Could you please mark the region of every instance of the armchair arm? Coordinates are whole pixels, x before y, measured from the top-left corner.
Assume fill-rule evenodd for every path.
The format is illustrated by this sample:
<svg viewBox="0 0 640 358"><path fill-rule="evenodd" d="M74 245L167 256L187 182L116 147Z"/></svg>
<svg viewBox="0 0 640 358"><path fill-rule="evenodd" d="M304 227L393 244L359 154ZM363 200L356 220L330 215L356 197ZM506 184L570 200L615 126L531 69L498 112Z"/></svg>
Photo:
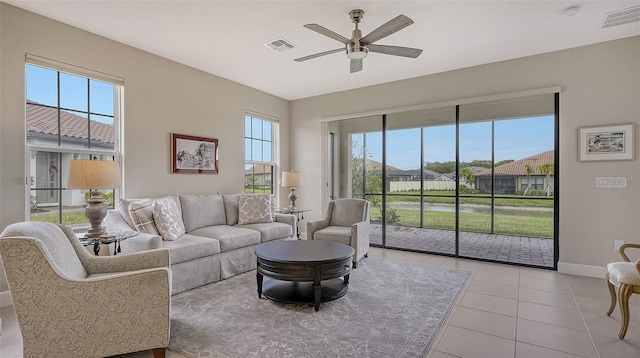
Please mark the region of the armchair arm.
<svg viewBox="0 0 640 358"><path fill-rule="evenodd" d="M618 250L624 261L629 262L631 261L625 252L626 249L629 248L633 248L640 249L640 244L627 243L622 245L621 245Z"/></svg>
<svg viewBox="0 0 640 358"><path fill-rule="evenodd" d="M292 229L292 236L295 236L297 232L297 225L298 225L296 216L293 214L281 214L279 213L275 215L275 221L291 225Z"/></svg>
<svg viewBox="0 0 640 358"><path fill-rule="evenodd" d="M330 224L329 220L325 219L321 219L323 220L308 221L307 224L307 240L313 240L313 236L316 231L320 230L329 226Z"/></svg>
<svg viewBox="0 0 640 358"><path fill-rule="evenodd" d="M369 228L370 224L369 221L364 221L351 225L351 233L352 241L351 245L356 252L356 258L360 258L365 255L368 251L369 247Z"/></svg>
<svg viewBox="0 0 640 358"><path fill-rule="evenodd" d="M156 268L168 268L170 265L170 257L168 249L164 248L123 255L113 256L90 256L86 262L86 269L89 274L102 273L116 273L126 271L132 271Z"/></svg>

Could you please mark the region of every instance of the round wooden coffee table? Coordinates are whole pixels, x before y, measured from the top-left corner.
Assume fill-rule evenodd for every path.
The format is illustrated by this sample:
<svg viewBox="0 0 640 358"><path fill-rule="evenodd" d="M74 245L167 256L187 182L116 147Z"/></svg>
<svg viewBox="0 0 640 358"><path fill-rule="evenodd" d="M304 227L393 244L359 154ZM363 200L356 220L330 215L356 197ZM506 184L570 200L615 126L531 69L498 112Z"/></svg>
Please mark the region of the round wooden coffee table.
<svg viewBox="0 0 640 358"><path fill-rule="evenodd" d="M316 312L318 311L320 303L330 301L342 297L347 293L352 259L355 252L352 247L338 243L310 240L295 240L271 242L260 245L255 251L257 258L257 283L258 297L265 296L276 301L288 303L313 303ZM271 278L263 282L264 275Z"/></svg>

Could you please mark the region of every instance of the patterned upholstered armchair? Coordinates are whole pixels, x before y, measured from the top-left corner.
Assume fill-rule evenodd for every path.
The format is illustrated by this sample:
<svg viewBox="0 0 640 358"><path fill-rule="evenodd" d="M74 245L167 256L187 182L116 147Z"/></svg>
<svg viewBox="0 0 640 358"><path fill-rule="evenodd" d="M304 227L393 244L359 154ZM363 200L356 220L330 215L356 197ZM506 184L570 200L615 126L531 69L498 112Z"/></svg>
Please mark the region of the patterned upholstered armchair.
<svg viewBox="0 0 640 358"><path fill-rule="evenodd" d="M330 201L328 207L324 220L310 221L307 224L307 239L312 240L322 240L342 243L350 246L354 248L355 252L353 259L353 267L357 268L357 261L368 255L369 245L370 215L370 205L368 201L360 199L350 198L344 198Z"/></svg>
<svg viewBox="0 0 640 358"><path fill-rule="evenodd" d="M23 341L23 354L24 358L39 357L101 357L152 349L155 357L164 357L169 340L170 310L170 290L169 253L165 248L127 255L113 256L93 256L85 249L69 228L46 223L24 222L8 226L0 236L0 252Z"/></svg>

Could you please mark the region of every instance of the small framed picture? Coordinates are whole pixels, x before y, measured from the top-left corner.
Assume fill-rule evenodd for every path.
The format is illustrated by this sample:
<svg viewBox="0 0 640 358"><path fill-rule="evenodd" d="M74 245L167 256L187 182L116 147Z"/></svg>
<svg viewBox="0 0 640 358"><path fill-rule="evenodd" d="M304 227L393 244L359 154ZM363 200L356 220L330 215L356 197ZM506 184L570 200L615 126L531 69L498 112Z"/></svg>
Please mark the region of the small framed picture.
<svg viewBox="0 0 640 358"><path fill-rule="evenodd" d="M597 127L587 127L579 129L579 161L585 161L625 160L634 160L634 151L633 124L618 125Z"/></svg>
<svg viewBox="0 0 640 358"><path fill-rule="evenodd" d="M210 174L218 174L218 139L200 137L171 133L171 167L172 173L187 173Z"/></svg>

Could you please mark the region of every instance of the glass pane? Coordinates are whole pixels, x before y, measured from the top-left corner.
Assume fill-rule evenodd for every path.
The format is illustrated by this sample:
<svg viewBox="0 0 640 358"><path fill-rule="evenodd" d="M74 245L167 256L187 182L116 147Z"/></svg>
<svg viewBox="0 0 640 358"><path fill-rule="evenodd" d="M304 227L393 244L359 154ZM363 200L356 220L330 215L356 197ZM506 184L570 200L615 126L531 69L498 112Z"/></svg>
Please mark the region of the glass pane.
<svg viewBox="0 0 640 358"><path fill-rule="evenodd" d="M268 162L272 161L272 143L270 142L266 141L264 142L263 143L263 161Z"/></svg>
<svg viewBox="0 0 640 358"><path fill-rule="evenodd" d="M251 147L252 143L251 139L245 138L245 145L244 149L245 155L245 161L249 161L253 159L251 158L252 152Z"/></svg>
<svg viewBox="0 0 640 358"><path fill-rule="evenodd" d="M251 136L252 138L261 139L263 138L262 129L262 120L261 120L257 118L252 118L252 123Z"/></svg>
<svg viewBox="0 0 640 358"><path fill-rule="evenodd" d="M60 110L61 146L70 147L79 146L84 147L88 146L89 132L87 114L82 112L66 111ZM79 143L81 139L83 142Z"/></svg>
<svg viewBox="0 0 640 358"><path fill-rule="evenodd" d="M91 123L91 142L90 146L93 148L99 148L114 149L114 121L113 117L104 116L96 115L90 115Z"/></svg>
<svg viewBox="0 0 640 358"><path fill-rule="evenodd" d="M351 148L351 159L350 163L351 171L351 196L355 198L364 198L364 163L365 159L364 154L364 133L357 133L350 136Z"/></svg>
<svg viewBox="0 0 640 358"><path fill-rule="evenodd" d="M56 224L60 222L59 207L56 205L49 205L45 202L41 202L40 200L47 200L48 197L57 197L58 190L30 190L30 214L29 221L47 222Z"/></svg>
<svg viewBox="0 0 640 358"><path fill-rule="evenodd" d="M57 71L52 70L32 65L26 65L26 76L27 86L26 90L27 96L27 102L32 101L44 105L57 107L58 103Z"/></svg>
<svg viewBox="0 0 640 358"><path fill-rule="evenodd" d="M244 126L245 130L245 137L249 138L251 135L252 126L251 125L252 119L250 116L246 116L245 114L245 122Z"/></svg>
<svg viewBox="0 0 640 358"><path fill-rule="evenodd" d="M92 113L96 113L113 116L114 114L114 85L96 80L90 80L90 110Z"/></svg>
<svg viewBox="0 0 640 358"><path fill-rule="evenodd" d="M425 180L423 184L423 219L421 235L417 248L424 251L451 254L455 254L455 175L456 131L454 124L448 125L436 125L423 128L424 142L423 152L425 164ZM445 116L449 119L438 122L455 123L454 111Z"/></svg>
<svg viewBox="0 0 640 358"><path fill-rule="evenodd" d="M269 141L273 140L272 139L272 125L271 121L264 120L263 123L262 134L263 132L263 139Z"/></svg>
<svg viewBox="0 0 640 358"><path fill-rule="evenodd" d="M251 141L252 149L251 160L256 161L261 161L263 160L262 155L262 143L260 140L252 139Z"/></svg>
<svg viewBox="0 0 640 358"><path fill-rule="evenodd" d="M387 193L386 200L386 221L388 233L395 230L392 226L406 227L404 226L421 227L420 212L420 191L422 166L420 149L421 143L421 128L412 128L410 129L391 130L387 132L387 159L386 182ZM401 228L400 231L407 231Z"/></svg>
<svg viewBox="0 0 640 358"><path fill-rule="evenodd" d="M88 79L65 73L60 73L60 107L80 111L88 111Z"/></svg>
<svg viewBox="0 0 640 358"><path fill-rule="evenodd" d="M58 136L59 132L58 121L58 109L47 107L30 103L27 102L26 109L27 144L34 145L58 146Z"/></svg>

